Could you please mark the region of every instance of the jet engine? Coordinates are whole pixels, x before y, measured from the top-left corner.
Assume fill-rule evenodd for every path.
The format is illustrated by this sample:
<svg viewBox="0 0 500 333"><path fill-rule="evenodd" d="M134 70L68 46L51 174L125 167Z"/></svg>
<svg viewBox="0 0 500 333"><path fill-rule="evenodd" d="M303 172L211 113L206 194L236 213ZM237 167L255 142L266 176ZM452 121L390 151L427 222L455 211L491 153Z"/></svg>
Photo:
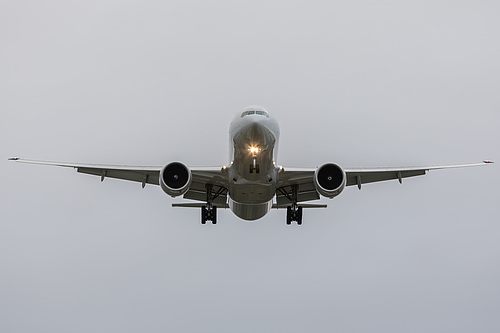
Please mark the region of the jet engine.
<svg viewBox="0 0 500 333"><path fill-rule="evenodd" d="M191 172L189 168L183 164L179 162L171 162L161 170L160 175L159 183L163 191L172 197L174 197L182 195L188 191L192 181Z"/></svg>
<svg viewBox="0 0 500 333"><path fill-rule="evenodd" d="M314 184L317 191L319 193L323 196L330 198L337 196L342 192L346 185L346 175L343 169L339 166L332 163L328 163L321 166L315 171L314 178Z"/></svg>

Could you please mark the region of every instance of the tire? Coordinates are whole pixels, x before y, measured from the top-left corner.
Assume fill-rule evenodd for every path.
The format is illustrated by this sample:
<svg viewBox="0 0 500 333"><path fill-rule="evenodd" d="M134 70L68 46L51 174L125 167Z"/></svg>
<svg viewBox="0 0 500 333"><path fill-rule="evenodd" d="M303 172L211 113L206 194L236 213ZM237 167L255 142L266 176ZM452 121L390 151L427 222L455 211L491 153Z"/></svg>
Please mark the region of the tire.
<svg viewBox="0 0 500 333"><path fill-rule="evenodd" d="M215 207L212 207L212 224L216 224L217 222L217 207L213 206Z"/></svg>
<svg viewBox="0 0 500 333"><path fill-rule="evenodd" d="M302 225L303 208L304 207L298 207L297 216L297 223L298 225Z"/></svg>
<svg viewBox="0 0 500 333"><path fill-rule="evenodd" d="M206 209L205 207L201 207L201 222L202 224L206 224Z"/></svg>
<svg viewBox="0 0 500 333"><path fill-rule="evenodd" d="M286 219L286 223L287 225L291 225L291 207L287 207Z"/></svg>

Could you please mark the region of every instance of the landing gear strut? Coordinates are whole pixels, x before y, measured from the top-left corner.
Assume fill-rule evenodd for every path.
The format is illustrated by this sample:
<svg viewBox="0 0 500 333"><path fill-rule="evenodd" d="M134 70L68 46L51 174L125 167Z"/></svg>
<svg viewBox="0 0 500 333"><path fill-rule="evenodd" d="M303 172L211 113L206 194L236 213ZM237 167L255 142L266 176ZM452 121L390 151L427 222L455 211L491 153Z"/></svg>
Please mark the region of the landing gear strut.
<svg viewBox="0 0 500 333"><path fill-rule="evenodd" d="M291 195L283 192L290 201L292 201L292 205L287 207L287 212L286 221L287 225L289 225L293 222L297 222L297 225L301 225L302 223L303 207L298 206L297 204L297 200L298 186L296 185L292 185L292 191Z"/></svg>
<svg viewBox="0 0 500 333"><path fill-rule="evenodd" d="M205 225L207 221L211 221L213 225L217 223L217 207L213 205L213 201L222 194L226 189L222 187L217 191L213 193L213 184L206 184L206 196L207 204L201 208L201 223Z"/></svg>
<svg viewBox="0 0 500 333"><path fill-rule="evenodd" d="M255 171L255 173L259 173L260 172L259 163L258 165L255 157L252 164L250 164L249 172L252 173Z"/></svg>

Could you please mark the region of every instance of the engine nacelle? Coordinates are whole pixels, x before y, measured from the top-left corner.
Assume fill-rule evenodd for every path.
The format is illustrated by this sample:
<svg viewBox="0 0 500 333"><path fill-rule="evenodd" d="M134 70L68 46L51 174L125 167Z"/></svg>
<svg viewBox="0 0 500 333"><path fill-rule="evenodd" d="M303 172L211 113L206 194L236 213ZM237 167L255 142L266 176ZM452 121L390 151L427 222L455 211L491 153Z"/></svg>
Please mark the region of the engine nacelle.
<svg viewBox="0 0 500 333"><path fill-rule="evenodd" d="M346 183L346 175L343 169L339 166L332 163L328 163L321 166L315 171L314 178L314 184L317 192L324 196L328 198L332 198L339 195L345 187Z"/></svg>
<svg viewBox="0 0 500 333"><path fill-rule="evenodd" d="M161 187L164 192L173 197L185 194L189 189L192 179L191 172L189 168L183 164L179 162L171 162L161 170L159 182Z"/></svg>

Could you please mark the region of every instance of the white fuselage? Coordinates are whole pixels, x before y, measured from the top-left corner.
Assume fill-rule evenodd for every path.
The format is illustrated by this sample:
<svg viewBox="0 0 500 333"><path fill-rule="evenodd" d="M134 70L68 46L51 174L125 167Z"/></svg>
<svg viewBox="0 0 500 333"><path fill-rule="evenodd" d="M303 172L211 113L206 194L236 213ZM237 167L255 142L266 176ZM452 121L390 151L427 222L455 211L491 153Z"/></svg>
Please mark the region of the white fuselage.
<svg viewBox="0 0 500 333"><path fill-rule="evenodd" d="M264 216L272 208L272 202L276 192L276 186L278 179L278 168L276 162L279 137L279 127L277 121L273 118L263 109L259 107L248 107L243 114L237 114L231 123L229 132L230 140L229 150L230 154L230 164L228 168L228 179L229 205L232 211L239 217L246 220L255 220Z"/></svg>

